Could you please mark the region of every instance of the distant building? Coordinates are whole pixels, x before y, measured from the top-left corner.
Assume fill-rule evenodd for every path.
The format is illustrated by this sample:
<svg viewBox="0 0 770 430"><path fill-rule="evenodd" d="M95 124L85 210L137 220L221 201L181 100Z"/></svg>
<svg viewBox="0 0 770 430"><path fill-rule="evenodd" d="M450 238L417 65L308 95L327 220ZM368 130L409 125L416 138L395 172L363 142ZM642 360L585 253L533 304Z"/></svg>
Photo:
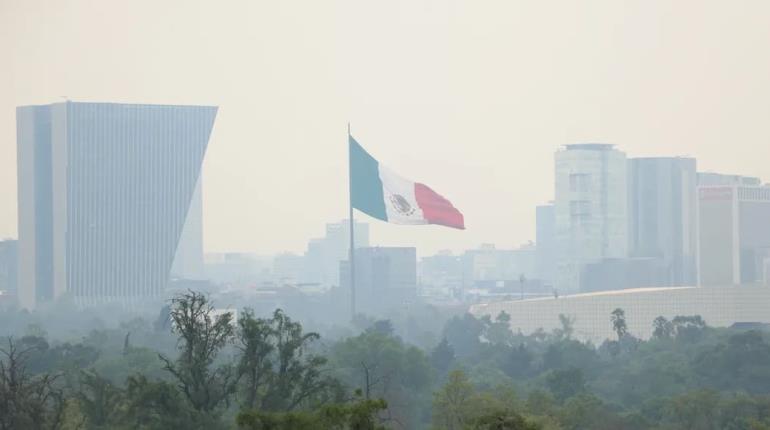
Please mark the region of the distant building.
<svg viewBox="0 0 770 430"><path fill-rule="evenodd" d="M19 226L19 301L24 308L33 308L39 302L50 301L66 293L82 304L144 300L160 298L170 278L171 269L197 184L203 159L217 111L216 107L68 102L47 105L18 107L17 112Z"/></svg>
<svg viewBox="0 0 770 430"><path fill-rule="evenodd" d="M764 283L770 258L770 186L742 185L746 182L737 181L729 185L701 185L698 190L699 241L698 265L699 285L712 286Z"/></svg>
<svg viewBox="0 0 770 430"><path fill-rule="evenodd" d="M628 206L629 254L630 258L655 259L659 261L655 266L663 268L662 279L647 279L648 284L634 286L691 286L696 284L697 225L696 218L696 160L692 158L633 158L628 160Z"/></svg>
<svg viewBox="0 0 770 430"><path fill-rule="evenodd" d="M17 254L18 242L15 240L2 240L0 243L0 290L11 296L15 296L17 291L17 277L18 261Z"/></svg>
<svg viewBox="0 0 770 430"><path fill-rule="evenodd" d="M629 333L644 340L652 336L653 329L652 321L660 315L670 320L677 316L701 316L710 327L729 327L735 325L758 325L770 323L770 289L762 286L744 286L719 288L673 287L631 289L542 298L520 301L516 300L491 302L471 306L469 312L478 317L489 315L495 318L502 310L511 316L509 327L515 333L531 334L541 328L548 332L561 327L559 315L562 314L573 319L573 337L600 345L604 340L616 337L610 322L610 314L616 307L624 310Z"/></svg>
<svg viewBox="0 0 770 430"><path fill-rule="evenodd" d="M292 285L298 283L302 273L305 259L303 256L290 253L282 253L274 257L273 260L272 272L274 281L281 285L289 284Z"/></svg>
<svg viewBox="0 0 770 430"><path fill-rule="evenodd" d="M269 257L262 257L254 254L246 253L231 252L229 253L209 253L205 254L204 259L206 278L214 282L222 284L234 284L241 287L248 286L253 286L260 283L269 281L272 264Z"/></svg>
<svg viewBox="0 0 770 430"><path fill-rule="evenodd" d="M358 311L366 313L382 311L395 306L403 306L413 301L417 293L417 280L416 247L367 247L355 250L356 270L356 302ZM340 264L340 285L344 291L350 291L350 269L348 260Z"/></svg>
<svg viewBox="0 0 770 430"><path fill-rule="evenodd" d="M556 270L556 260L557 252L555 222L555 208L553 203L545 205L536 206L536 268L535 273L537 277L545 283L552 285Z"/></svg>
<svg viewBox="0 0 770 430"><path fill-rule="evenodd" d="M482 244L479 248L467 250L462 256L463 266L463 279L465 289L472 288L481 281L513 281L518 282L522 276L529 279L537 279L536 268L536 247L531 244L523 246L518 249L497 249L494 244Z"/></svg>
<svg viewBox="0 0 770 430"><path fill-rule="evenodd" d="M557 260L555 287L559 292L573 292L579 290L581 273L586 265L610 258L626 258L628 253L627 220L627 178L626 155L609 144L577 144L567 146L555 153L555 200L554 204Z"/></svg>
<svg viewBox="0 0 770 430"><path fill-rule="evenodd" d="M699 186L717 186L732 185L755 186L761 186L761 179L757 177L752 177L739 175L715 173L713 172L697 172L697 181Z"/></svg>
<svg viewBox="0 0 770 430"><path fill-rule="evenodd" d="M420 259L418 266L418 284L421 290L419 294L430 296L441 296L450 297L454 296L460 292L462 288L462 278L463 274L461 257L453 254L449 251L442 251L435 255L424 257Z"/></svg>
<svg viewBox="0 0 770 430"><path fill-rule="evenodd" d="M349 258L350 239L349 230L349 220L343 220L337 223L327 223L324 238L310 240L305 256L305 262L306 268L300 282L311 283L316 283L326 286L337 286L340 278L339 272L340 262ZM369 247L369 224L355 221L354 232L355 248Z"/></svg>
<svg viewBox="0 0 770 430"><path fill-rule="evenodd" d="M586 264L581 273L581 292L589 292L649 287L661 287L670 286L670 266L665 265L663 259L655 258L635 257L637 258L605 259L598 262Z"/></svg>

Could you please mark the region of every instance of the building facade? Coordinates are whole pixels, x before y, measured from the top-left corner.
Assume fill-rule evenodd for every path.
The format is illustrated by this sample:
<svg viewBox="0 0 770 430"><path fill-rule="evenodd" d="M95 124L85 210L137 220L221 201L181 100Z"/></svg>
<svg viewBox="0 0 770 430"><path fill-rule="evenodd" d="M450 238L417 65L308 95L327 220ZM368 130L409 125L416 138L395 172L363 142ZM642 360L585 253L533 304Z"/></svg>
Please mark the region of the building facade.
<svg viewBox="0 0 770 430"><path fill-rule="evenodd" d="M737 181L729 185L705 185L698 188L699 241L698 246L698 284L702 286L713 286L764 283L770 255L770 186L752 185L740 185L744 182Z"/></svg>
<svg viewBox="0 0 770 430"><path fill-rule="evenodd" d="M555 199L554 206L557 259L554 286L559 292L574 292L579 290L581 274L586 265L608 258L626 258L628 249L627 226L627 179L626 154L607 144L577 144L567 146L555 153Z"/></svg>
<svg viewBox="0 0 770 430"><path fill-rule="evenodd" d="M202 186L202 175L199 175L198 181L193 195L174 259L172 264L171 275L174 278L192 280L202 280L206 278L205 271L203 244L203 219Z"/></svg>
<svg viewBox="0 0 770 430"><path fill-rule="evenodd" d="M548 332L561 327L559 314L572 318L575 338L600 344L607 339L616 338L610 319L611 312L618 307L624 310L629 333L638 338L647 339L652 335L654 319L661 315L671 321L674 317L700 315L710 327L728 327L734 324L747 323L770 323L770 289L763 286L725 286L721 288L673 287L632 289L591 293L516 301L504 301L472 305L469 312L478 317L489 315L494 319L502 310L510 316L510 330L528 335L540 329Z"/></svg>
<svg viewBox="0 0 770 430"><path fill-rule="evenodd" d="M15 297L17 290L17 280L18 260L17 256L18 242L15 240L0 240L0 291L3 291L7 295Z"/></svg>
<svg viewBox="0 0 770 430"><path fill-rule="evenodd" d="M536 207L536 274L538 278L548 285L552 285L556 271L556 260L557 252L555 224L555 208L553 203Z"/></svg>
<svg viewBox="0 0 770 430"><path fill-rule="evenodd" d="M663 270L663 278L646 286L664 285L669 286L691 286L696 284L697 225L696 220L696 189L697 185L696 162L695 158L634 158L628 160L628 201L629 257L639 259L651 259L658 260L656 266Z"/></svg>
<svg viewBox="0 0 770 430"><path fill-rule="evenodd" d="M339 274L340 262L349 259L350 237L349 231L350 229L349 220L343 220L339 222L326 224L324 237L310 240L305 255L305 269L301 282L310 283L317 283L325 287L339 286L340 272ZM362 222L354 222L354 239L356 248L369 247L369 224Z"/></svg>
<svg viewBox="0 0 770 430"><path fill-rule="evenodd" d="M217 111L217 107L68 102L49 105L17 107L18 185L19 207L19 301L24 308L33 308L39 302L52 300L66 293L82 304L146 299L160 296L168 282L172 265L199 177L201 166Z"/></svg>
<svg viewBox="0 0 770 430"><path fill-rule="evenodd" d="M358 312L375 313L383 311L391 307L404 305L414 301L417 293L417 266L416 247L366 247L356 249L355 253L356 299L356 305ZM344 291L350 291L350 268L347 260L340 263L340 285Z"/></svg>

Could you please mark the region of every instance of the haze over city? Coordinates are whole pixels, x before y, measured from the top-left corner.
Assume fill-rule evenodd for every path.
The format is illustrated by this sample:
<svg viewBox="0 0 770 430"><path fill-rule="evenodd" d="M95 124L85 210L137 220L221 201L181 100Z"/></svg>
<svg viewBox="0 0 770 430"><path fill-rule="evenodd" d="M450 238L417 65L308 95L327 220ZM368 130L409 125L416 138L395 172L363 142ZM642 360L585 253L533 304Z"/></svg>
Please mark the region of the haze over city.
<svg viewBox="0 0 770 430"><path fill-rule="evenodd" d="M357 214L358 220L370 222L372 244L416 247L421 256L445 249L460 251L487 242L510 248L534 239L534 206L554 199L554 151L562 145L586 142L612 143L630 156L693 156L702 170L769 178L770 115L770 3L760 1L544 2L393 1L389 2L191 2L187 1L53 2L32 0L0 2L0 212L0 237L17 237L15 107L64 101L219 105L219 109L203 167L204 243L207 252L238 251L272 254L283 251L304 252L308 238L323 235L324 224L347 216L347 122L356 137L374 156L404 176L430 184L465 214L466 231L391 225Z"/></svg>

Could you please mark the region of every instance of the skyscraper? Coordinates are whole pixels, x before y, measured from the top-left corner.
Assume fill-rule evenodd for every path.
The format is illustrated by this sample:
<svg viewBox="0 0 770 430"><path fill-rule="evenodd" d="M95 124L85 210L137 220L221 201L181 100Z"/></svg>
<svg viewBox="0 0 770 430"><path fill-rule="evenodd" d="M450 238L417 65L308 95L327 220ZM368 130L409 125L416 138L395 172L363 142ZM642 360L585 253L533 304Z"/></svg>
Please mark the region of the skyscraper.
<svg viewBox="0 0 770 430"><path fill-rule="evenodd" d="M181 235L171 270L172 277L190 280L201 280L205 278L204 260L203 253L202 200L202 175L200 175L192 198L184 226Z"/></svg>
<svg viewBox="0 0 770 430"><path fill-rule="evenodd" d="M696 285L696 275L695 264L697 239L696 216L696 160L692 158L634 158L628 160L628 178L629 256L633 258L653 258L665 274L660 284L673 286Z"/></svg>
<svg viewBox="0 0 770 430"><path fill-rule="evenodd" d="M402 307L414 300L417 292L417 271L416 248L412 247L364 247L356 249L355 258L356 294L357 310L365 312L377 312L385 310L390 307ZM350 269L349 260L345 260L340 263L340 282L341 290L349 294L350 288Z"/></svg>
<svg viewBox="0 0 770 430"><path fill-rule="evenodd" d="M0 240L0 290L4 294L8 294L15 297L17 286L17 270L18 266L17 249L18 244L16 240Z"/></svg>
<svg viewBox="0 0 770 430"><path fill-rule="evenodd" d="M614 149L612 144L570 144L555 153L555 200L554 204L557 258L557 270L554 286L560 291L566 292L579 290L581 272L586 264L597 262L607 258L625 258L627 254L627 174L625 153Z"/></svg>
<svg viewBox="0 0 770 430"><path fill-rule="evenodd" d="M217 111L217 107L68 102L49 105L18 107L17 112L19 227L19 301L23 307L32 308L37 302L51 300L66 293L82 304L137 300L159 297L165 288L199 176L202 162Z"/></svg>
<svg viewBox="0 0 770 430"><path fill-rule="evenodd" d="M727 181L722 185L707 185L698 187L698 215L699 221L698 268L699 286L723 286L743 284L764 283L767 269L770 264L770 186L748 185L743 180ZM760 181L750 181L751 185Z"/></svg>
<svg viewBox="0 0 770 430"><path fill-rule="evenodd" d="M349 226L349 219L334 223L327 223L324 238L310 239L305 256L305 269L302 281L307 282L318 283L324 286L339 286L340 276L339 272L340 262L349 258L350 237ZM354 232L355 248L369 247L369 224L362 222L356 221L354 225Z"/></svg>

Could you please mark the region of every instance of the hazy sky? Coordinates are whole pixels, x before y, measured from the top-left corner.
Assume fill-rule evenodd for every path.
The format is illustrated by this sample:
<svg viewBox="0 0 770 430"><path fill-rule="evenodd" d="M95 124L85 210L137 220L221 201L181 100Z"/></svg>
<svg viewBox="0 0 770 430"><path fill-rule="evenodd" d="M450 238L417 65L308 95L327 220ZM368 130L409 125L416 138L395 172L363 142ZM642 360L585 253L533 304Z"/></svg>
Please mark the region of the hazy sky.
<svg viewBox="0 0 770 430"><path fill-rule="evenodd" d="M347 216L346 124L350 120L354 136L378 159L406 177L426 183L451 200L466 215L466 232L437 227L388 225L372 220L372 242L387 245L417 246L421 255L445 248L458 250L487 242L510 248L534 238L534 206L553 197L553 151L562 144L590 141L614 143L631 156L696 155L700 169L770 177L770 2L766 1L461 1L415 0L389 1L76 1L0 0L0 238L17 236L15 106L61 101L60 95L81 101L219 105L220 109L204 165L204 236L206 251L303 252L308 238L322 235L324 223Z"/></svg>

